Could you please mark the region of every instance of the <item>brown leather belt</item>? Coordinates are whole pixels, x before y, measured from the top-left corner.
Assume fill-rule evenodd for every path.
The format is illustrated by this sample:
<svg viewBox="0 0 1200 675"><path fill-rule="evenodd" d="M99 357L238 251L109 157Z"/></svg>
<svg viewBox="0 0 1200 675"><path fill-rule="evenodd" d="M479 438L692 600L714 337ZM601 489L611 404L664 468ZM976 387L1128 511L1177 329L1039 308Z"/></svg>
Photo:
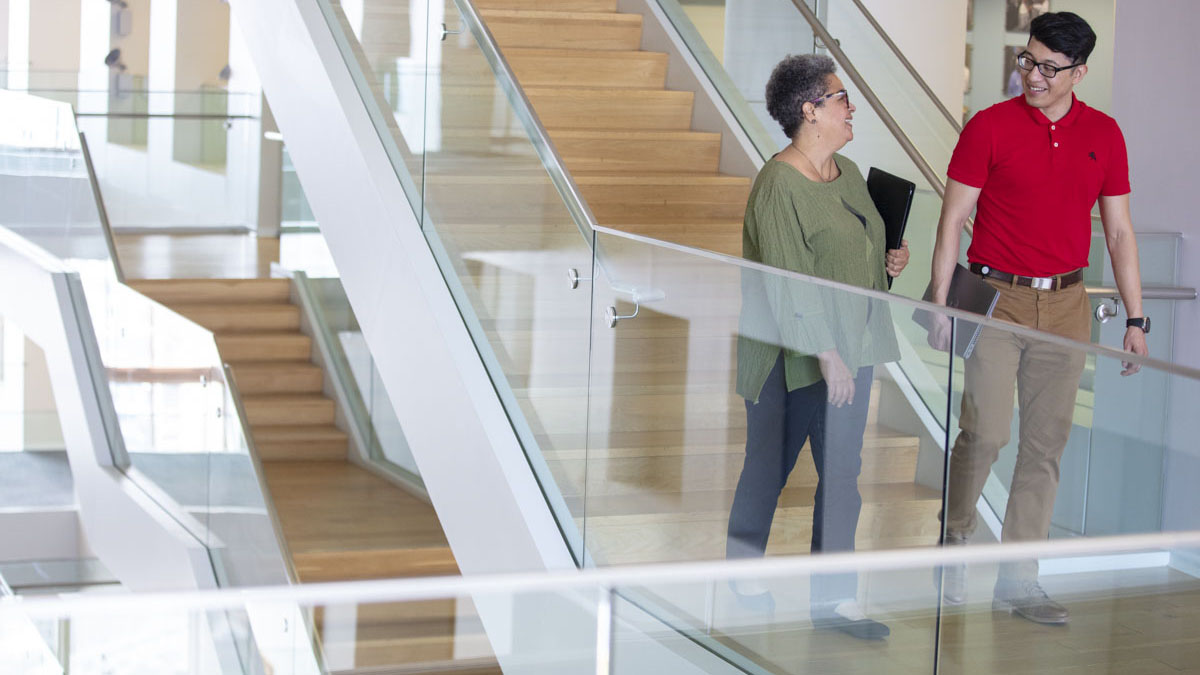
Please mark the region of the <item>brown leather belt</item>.
<svg viewBox="0 0 1200 675"><path fill-rule="evenodd" d="M970 263L970 270L975 273L987 278L991 278L1004 283L1029 287L1039 290L1059 290L1067 288L1082 281L1083 275L1083 270L1079 269L1065 274L1048 277L1031 277L1011 274L977 263Z"/></svg>

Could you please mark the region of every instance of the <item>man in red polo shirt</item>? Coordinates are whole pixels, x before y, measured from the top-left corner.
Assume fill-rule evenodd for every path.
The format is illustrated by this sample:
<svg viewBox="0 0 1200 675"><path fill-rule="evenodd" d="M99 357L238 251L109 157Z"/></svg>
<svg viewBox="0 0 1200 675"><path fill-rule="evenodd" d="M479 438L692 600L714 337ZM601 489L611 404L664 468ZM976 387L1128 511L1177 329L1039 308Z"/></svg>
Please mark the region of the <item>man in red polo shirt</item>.
<svg viewBox="0 0 1200 675"><path fill-rule="evenodd" d="M1145 356L1149 320L1143 316L1137 249L1130 216L1127 153L1117 122L1075 98L1072 88L1083 79L1096 36L1085 20L1070 12L1045 13L1033 21L1027 47L1017 60L1023 75L1023 94L979 112L967 124L953 153L932 265L932 300L944 305L959 251L961 232L970 213L978 207L968 257L970 267L1000 293L994 317L1083 342L1090 340L1090 308L1081 273L1088 264L1092 208L1097 198L1117 285L1130 317L1123 348ZM985 327L966 366L959 434L950 455L945 544L963 544L976 525L976 505L992 464L1009 440L1015 389L1019 394L1020 426L1018 455L1002 531L1002 541L1040 540L1047 538L1058 482L1060 460L1071 431L1074 403L1085 360L1083 352ZM993 605L1039 623L1063 624L1069 612L1047 596L1037 582L1037 561L1002 565ZM948 604L965 601L965 569L958 565L944 571L943 593ZM943 316L930 333L931 345L948 348L950 321ZM1126 364L1124 374L1136 373L1136 366Z"/></svg>

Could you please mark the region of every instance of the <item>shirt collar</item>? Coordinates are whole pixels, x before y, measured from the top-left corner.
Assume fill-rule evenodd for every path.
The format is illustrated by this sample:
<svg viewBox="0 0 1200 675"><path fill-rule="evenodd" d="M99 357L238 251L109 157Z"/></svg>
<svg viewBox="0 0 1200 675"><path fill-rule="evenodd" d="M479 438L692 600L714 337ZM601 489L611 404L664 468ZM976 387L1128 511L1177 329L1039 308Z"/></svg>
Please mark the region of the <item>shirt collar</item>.
<svg viewBox="0 0 1200 675"><path fill-rule="evenodd" d="M1070 126L1078 119L1082 112L1084 105L1072 91L1072 103L1071 107L1065 116L1056 122L1052 122L1043 114L1041 110L1029 105L1026 101L1023 95L1017 96L1021 105L1026 111L1034 122L1042 126L1048 126L1052 124L1059 126Z"/></svg>

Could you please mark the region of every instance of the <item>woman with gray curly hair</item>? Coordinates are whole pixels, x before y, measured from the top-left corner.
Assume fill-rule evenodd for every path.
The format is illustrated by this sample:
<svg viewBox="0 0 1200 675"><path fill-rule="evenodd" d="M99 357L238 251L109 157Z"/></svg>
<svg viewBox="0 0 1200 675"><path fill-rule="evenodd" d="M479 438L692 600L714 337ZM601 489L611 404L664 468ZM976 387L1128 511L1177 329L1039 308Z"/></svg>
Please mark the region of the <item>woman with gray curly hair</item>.
<svg viewBox="0 0 1200 675"><path fill-rule="evenodd" d="M874 366L899 358L887 305L847 293L754 272L743 277L744 300L738 347L738 393L746 399L747 425L746 458L735 494L728 527L727 558L763 556L778 500L803 446L809 440L818 477L814 500L811 551L852 551L862 502L857 485ZM764 165L755 180L744 218L743 257L795 272L877 290L887 290L887 276L898 276L908 262L908 248L886 251L885 227L856 164L838 153L853 137L854 107L830 57L810 54L785 57L775 68L766 87L767 110L790 138L789 144ZM813 578L811 594L813 623L866 639L881 639L891 633L886 625L867 618L856 603L857 577L851 573ZM760 584L737 583L732 588L741 604L767 612L774 610L774 597Z"/></svg>

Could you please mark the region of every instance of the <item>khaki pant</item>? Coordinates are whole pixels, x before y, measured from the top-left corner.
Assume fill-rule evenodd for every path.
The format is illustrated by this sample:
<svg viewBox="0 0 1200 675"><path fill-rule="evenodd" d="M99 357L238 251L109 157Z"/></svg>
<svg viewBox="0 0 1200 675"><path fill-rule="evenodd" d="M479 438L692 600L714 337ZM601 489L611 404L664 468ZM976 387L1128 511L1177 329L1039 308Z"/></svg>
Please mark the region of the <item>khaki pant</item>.
<svg viewBox="0 0 1200 675"><path fill-rule="evenodd" d="M1085 352L986 327L981 332L975 350L965 364L964 392L960 417L960 431L950 455L946 529L950 533L966 536L976 527L976 505L993 462L1009 440L1015 388L1018 397L1019 417L1018 453L1002 531L1002 542L1044 540L1048 534L1059 478L1059 464L1071 431L1075 400L1086 357ZM1058 291L1043 291L986 279L1000 294L993 317L1084 342L1090 339L1090 305L1082 282ZM1037 560L1002 566L1001 574L1004 579L1037 579Z"/></svg>

